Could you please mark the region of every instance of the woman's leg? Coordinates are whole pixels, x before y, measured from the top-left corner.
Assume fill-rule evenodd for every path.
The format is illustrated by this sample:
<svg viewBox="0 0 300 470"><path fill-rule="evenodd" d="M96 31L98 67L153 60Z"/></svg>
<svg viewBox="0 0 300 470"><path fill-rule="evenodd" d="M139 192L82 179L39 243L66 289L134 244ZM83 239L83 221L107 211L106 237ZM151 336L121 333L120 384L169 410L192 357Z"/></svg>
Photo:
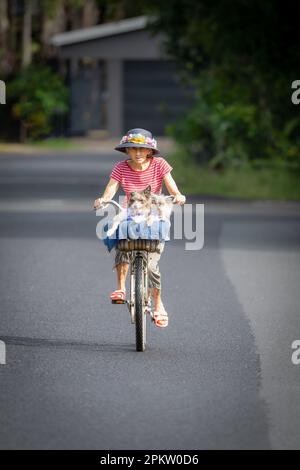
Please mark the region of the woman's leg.
<svg viewBox="0 0 300 470"><path fill-rule="evenodd" d="M117 249L116 250L115 263L113 267L113 271L116 267L117 273L117 289L123 290L125 291L126 278L127 276L129 265L129 253L125 252L122 252Z"/></svg>
<svg viewBox="0 0 300 470"><path fill-rule="evenodd" d="M152 297L154 304L153 309L156 311L160 311L164 306L161 297L161 290L157 288L150 288L151 297Z"/></svg>
<svg viewBox="0 0 300 470"><path fill-rule="evenodd" d="M125 287L128 268L129 267L128 263L121 263L116 266L117 271L117 289L124 290L125 292L126 288L126 285Z"/></svg>
<svg viewBox="0 0 300 470"><path fill-rule="evenodd" d="M161 275L158 264L166 242L161 242L158 246L159 253L155 252L156 253L148 253L148 284L151 296L152 296L154 304L154 310L160 311L164 306L161 297Z"/></svg>

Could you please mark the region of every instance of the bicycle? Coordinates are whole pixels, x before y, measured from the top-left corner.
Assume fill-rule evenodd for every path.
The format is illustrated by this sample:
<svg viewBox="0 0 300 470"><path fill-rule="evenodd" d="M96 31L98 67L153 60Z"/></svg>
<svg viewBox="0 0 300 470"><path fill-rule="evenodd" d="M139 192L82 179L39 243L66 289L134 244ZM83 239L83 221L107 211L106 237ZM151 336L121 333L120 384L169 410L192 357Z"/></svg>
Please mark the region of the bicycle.
<svg viewBox="0 0 300 470"><path fill-rule="evenodd" d="M136 347L136 351L145 351L146 345L146 322L147 314L154 323L151 298L149 294L148 279L148 257L150 252L156 252L160 240L144 239L128 239L118 240L116 245L119 250L129 252L130 268L130 287L129 300L110 300L114 304L127 304L131 319L131 323L135 325ZM104 209L109 204L113 204L121 210L122 208L115 200L109 200L100 208ZM174 196L166 196L166 198L174 199Z"/></svg>

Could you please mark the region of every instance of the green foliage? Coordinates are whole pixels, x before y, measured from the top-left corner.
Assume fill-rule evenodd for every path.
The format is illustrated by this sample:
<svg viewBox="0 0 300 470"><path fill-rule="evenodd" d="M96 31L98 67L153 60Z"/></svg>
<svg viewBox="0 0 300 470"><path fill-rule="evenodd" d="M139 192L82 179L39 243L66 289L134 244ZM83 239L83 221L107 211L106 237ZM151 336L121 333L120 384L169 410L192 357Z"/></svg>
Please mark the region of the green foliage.
<svg viewBox="0 0 300 470"><path fill-rule="evenodd" d="M214 74L211 70L202 72L201 77L195 82L196 92L195 104L179 121L168 127L168 133L178 141L198 163L208 163L211 168L222 168L229 165L240 166L249 161L255 166L268 166L271 160L274 165L300 169L300 115L286 121L282 127L278 128L271 110L266 107L260 107L249 95L249 88L242 89L241 83L233 81L229 84L222 74Z"/></svg>
<svg viewBox="0 0 300 470"><path fill-rule="evenodd" d="M169 127L169 132L201 163L209 162L211 167L222 168L227 165L240 165L248 161L256 165L271 161L276 165L286 165L292 168L300 168L300 123L299 108L291 103L291 82L299 77L300 69L299 28L297 15L293 15L285 3L279 0L271 2L228 0L213 2L206 0L196 2L192 0L171 0L164 2L156 0L149 2L152 6L152 12L157 15L152 27L156 31L164 31L166 35L166 49L172 55L178 66L195 86L195 104L177 124Z"/></svg>
<svg viewBox="0 0 300 470"><path fill-rule="evenodd" d="M278 167L269 161L269 167L263 161L261 166L254 167L252 162L238 167L230 165L225 167L221 171L213 169L207 165L199 165L190 160L190 154L186 154L182 149L178 149L174 153L168 156L168 160L173 167L174 176L183 194L208 195L236 198L276 200L295 200L300 201L300 196L299 173L282 166Z"/></svg>
<svg viewBox="0 0 300 470"><path fill-rule="evenodd" d="M49 67L33 65L22 72L14 79L8 83L8 95L12 101L11 105L12 117L20 122L26 137L36 139L47 135L51 132L52 126L52 120L55 115L67 113L68 105L68 91L60 76L53 72Z"/></svg>

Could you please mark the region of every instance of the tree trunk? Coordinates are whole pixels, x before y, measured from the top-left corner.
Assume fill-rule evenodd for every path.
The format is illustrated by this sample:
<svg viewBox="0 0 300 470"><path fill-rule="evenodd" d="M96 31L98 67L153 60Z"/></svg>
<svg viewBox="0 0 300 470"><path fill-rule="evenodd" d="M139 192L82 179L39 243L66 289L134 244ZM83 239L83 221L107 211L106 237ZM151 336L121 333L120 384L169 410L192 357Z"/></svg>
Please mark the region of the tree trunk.
<svg viewBox="0 0 300 470"><path fill-rule="evenodd" d="M20 142L22 143L26 142L27 136L27 129L25 124L23 120L21 120L20 123Z"/></svg>
<svg viewBox="0 0 300 470"><path fill-rule="evenodd" d="M5 50L7 46L7 42L8 22L7 1L8 0L0 0L0 48Z"/></svg>
<svg viewBox="0 0 300 470"><path fill-rule="evenodd" d="M99 13L99 9L96 4L95 0L86 0L83 6L82 25L83 29L84 28L96 25L98 22Z"/></svg>
<svg viewBox="0 0 300 470"><path fill-rule="evenodd" d="M7 0L0 0L0 68L1 72L5 75L10 72L9 61L9 53L8 46L9 42L8 37L9 30L8 9L8 5Z"/></svg>
<svg viewBox="0 0 300 470"><path fill-rule="evenodd" d="M9 34L8 43L9 58L11 67L11 71L15 70L17 66L17 49L19 49L18 44L17 34L18 28L18 19L15 13L16 4L16 0L11 0L8 4L8 9L10 21L8 36Z"/></svg>
<svg viewBox="0 0 300 470"><path fill-rule="evenodd" d="M31 63L32 57L32 20L33 0L25 0L24 7L25 5L25 10L23 18L23 29L22 40L23 44L22 51L22 68L26 68Z"/></svg>
<svg viewBox="0 0 300 470"><path fill-rule="evenodd" d="M48 58L52 56L57 54L57 52L50 44L50 38L55 34L64 32L66 29L66 21L64 9L64 0L55 0L51 6L51 10L44 5L41 12L41 20L42 24L41 33L42 56Z"/></svg>

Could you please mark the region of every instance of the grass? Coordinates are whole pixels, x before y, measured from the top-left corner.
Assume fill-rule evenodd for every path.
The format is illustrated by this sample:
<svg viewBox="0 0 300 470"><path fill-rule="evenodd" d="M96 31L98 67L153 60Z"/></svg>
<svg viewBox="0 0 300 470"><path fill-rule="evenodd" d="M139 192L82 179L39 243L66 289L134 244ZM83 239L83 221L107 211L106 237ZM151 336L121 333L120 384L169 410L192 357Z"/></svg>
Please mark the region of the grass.
<svg viewBox="0 0 300 470"><path fill-rule="evenodd" d="M10 150L16 146L23 147L28 149L32 148L48 150L59 150L63 151L68 150L75 150L81 149L80 145L66 138L48 138L48 139L36 141L28 140L24 144L17 142L18 143L4 142L0 141L0 152L5 152Z"/></svg>
<svg viewBox="0 0 300 470"><path fill-rule="evenodd" d="M37 141L28 142L30 145L41 148L57 150L69 150L78 149L78 145L65 138L48 138L48 139Z"/></svg>
<svg viewBox="0 0 300 470"><path fill-rule="evenodd" d="M300 172L290 170L283 168L253 168L248 165L238 168L228 168L220 172L212 169L206 166L201 166L191 161L188 157L177 151L168 157L168 160L174 169L172 173L182 193L191 195L196 194L221 196L233 198L242 198L254 200L300 200Z"/></svg>

